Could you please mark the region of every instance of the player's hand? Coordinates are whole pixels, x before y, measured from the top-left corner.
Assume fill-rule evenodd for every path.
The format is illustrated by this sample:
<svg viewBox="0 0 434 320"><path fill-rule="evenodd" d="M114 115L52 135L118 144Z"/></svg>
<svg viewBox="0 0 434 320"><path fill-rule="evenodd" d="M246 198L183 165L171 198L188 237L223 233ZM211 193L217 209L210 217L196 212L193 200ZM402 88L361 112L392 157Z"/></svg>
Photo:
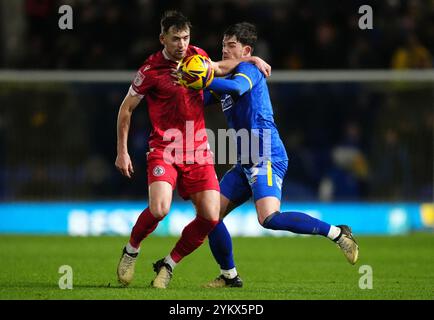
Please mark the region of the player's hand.
<svg viewBox="0 0 434 320"><path fill-rule="evenodd" d="M269 77L271 74L271 66L262 59L256 56L254 56L250 58L249 61L257 66L260 71L267 77Z"/></svg>
<svg viewBox="0 0 434 320"><path fill-rule="evenodd" d="M123 154L118 154L115 163L116 168L125 176L129 178L131 178L131 177L134 172L134 171L130 157L128 153L121 153Z"/></svg>

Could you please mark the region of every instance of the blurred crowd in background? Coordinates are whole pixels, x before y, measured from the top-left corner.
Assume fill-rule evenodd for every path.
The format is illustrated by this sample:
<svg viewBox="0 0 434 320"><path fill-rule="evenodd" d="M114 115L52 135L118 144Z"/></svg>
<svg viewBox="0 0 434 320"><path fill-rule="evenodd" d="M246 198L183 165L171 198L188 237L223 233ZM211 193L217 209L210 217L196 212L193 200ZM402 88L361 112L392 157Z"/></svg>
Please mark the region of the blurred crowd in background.
<svg viewBox="0 0 434 320"><path fill-rule="evenodd" d="M274 69L381 69L432 68L434 47L434 1L411 0L359 1L288 0L222 1L81 0L69 1L41 0L0 0L2 17L0 37L0 68L5 69L100 69L104 70L137 69L148 55L161 48L158 40L160 16L168 8L178 8L193 22L192 43L203 47L215 61L220 57L222 33L229 24L245 20L257 24L260 37L255 53L268 61ZM383 82L375 83L273 83L269 85L277 125L290 159L288 172L283 184L282 199L294 201L431 201L433 196L433 176L434 90L432 82L406 83ZM0 90L0 201L31 200L46 200L145 199L147 195L146 161L147 139L150 128L145 103L134 112L131 128L130 151L135 168L134 178L128 181L113 167L116 155L116 119L119 106L128 89L129 83L25 83L1 82ZM74 29L62 31L57 26L59 15L56 10L62 4L70 4L74 11ZM374 14L374 30L359 30L358 25L358 7L364 4L372 5ZM224 116L219 108L211 107L206 111L206 124L209 129L226 128ZM215 167L220 178L230 165L219 165ZM5 15L6 4L12 4L11 10Z"/></svg>
<svg viewBox="0 0 434 320"><path fill-rule="evenodd" d="M147 56L161 47L158 41L160 17L166 9L173 8L181 10L193 23L191 42L204 48L215 61L221 57L221 41L224 30L233 22L248 21L256 24L259 32L259 40L256 53L264 58L276 69L402 68L429 68L433 65L434 42L434 3L430 0L386 0L382 1L362 0L216 0L122 0L13 0L23 4L17 10L20 17L16 17L11 11L3 15L6 26L21 23L21 37L17 39L7 39L11 44L5 46L9 53L4 54L0 66L4 68L77 69L136 69ZM71 4L73 11L73 30L60 30L58 26L59 16L58 9L61 4ZM373 8L373 30L360 30L358 23L360 16L358 7L368 4Z"/></svg>
<svg viewBox="0 0 434 320"><path fill-rule="evenodd" d="M269 83L276 123L290 159L287 175L284 180L282 199L294 201L431 201L433 196L433 154L434 114L433 110L434 92L433 83L355 83ZM38 83L7 84L0 93L0 200L41 200L146 199L147 193L146 159L147 141L150 128L145 101L134 112L130 129L129 148L135 171L133 179L124 178L115 168L116 148L116 120L119 107L128 89L129 83L106 84ZM206 109L206 126L217 134L217 129L227 127L221 108L216 106ZM220 179L230 164L218 164L215 168Z"/></svg>

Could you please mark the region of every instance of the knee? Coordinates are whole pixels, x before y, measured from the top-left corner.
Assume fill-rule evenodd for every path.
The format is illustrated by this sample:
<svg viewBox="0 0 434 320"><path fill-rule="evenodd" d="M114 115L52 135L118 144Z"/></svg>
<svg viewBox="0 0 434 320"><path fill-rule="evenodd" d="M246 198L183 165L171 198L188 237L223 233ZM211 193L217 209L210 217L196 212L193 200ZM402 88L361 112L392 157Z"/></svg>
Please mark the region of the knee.
<svg viewBox="0 0 434 320"><path fill-rule="evenodd" d="M207 204L206 208L206 212L208 213L210 220L220 221L220 204L218 203L210 203L212 204Z"/></svg>
<svg viewBox="0 0 434 320"><path fill-rule="evenodd" d="M170 204L168 203L162 202L159 202L155 203L151 203L149 207L150 211L154 217L161 219L163 218L169 213L170 209Z"/></svg>
<svg viewBox="0 0 434 320"><path fill-rule="evenodd" d="M218 203L214 203L210 202L212 203L207 203L204 205L202 207L200 211L200 215L205 218L209 220L215 221L219 221L220 219L220 204Z"/></svg>

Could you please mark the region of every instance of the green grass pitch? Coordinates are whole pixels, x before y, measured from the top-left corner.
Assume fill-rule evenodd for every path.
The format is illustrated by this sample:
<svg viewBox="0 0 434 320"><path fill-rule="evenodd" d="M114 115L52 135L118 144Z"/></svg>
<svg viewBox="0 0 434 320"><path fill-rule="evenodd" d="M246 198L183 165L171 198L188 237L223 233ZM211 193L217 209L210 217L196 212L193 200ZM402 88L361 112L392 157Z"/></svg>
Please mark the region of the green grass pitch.
<svg viewBox="0 0 434 320"><path fill-rule="evenodd" d="M20 236L0 235L0 299L174 299L213 299L217 300L232 299L260 300L275 299L281 300L304 299L434 299L434 234L422 233L405 236L383 237L361 236L357 238L360 246L359 262L354 266L348 264L340 250L330 241L321 237L298 237L234 238L233 243L238 270L244 281L244 288L206 289L200 286L217 276L219 272L206 243L180 263L175 270L173 279L168 290L158 290L148 287L154 275L151 264L168 253L176 241L176 238L150 237L142 242L142 250L136 266L136 276L129 288L121 288L116 282L116 268L122 248L128 237L113 237ZM63 265L70 265L73 271L73 289L60 290L58 283L61 275L58 268ZM373 289L359 289L359 280L362 275L358 268L364 264L372 267Z"/></svg>

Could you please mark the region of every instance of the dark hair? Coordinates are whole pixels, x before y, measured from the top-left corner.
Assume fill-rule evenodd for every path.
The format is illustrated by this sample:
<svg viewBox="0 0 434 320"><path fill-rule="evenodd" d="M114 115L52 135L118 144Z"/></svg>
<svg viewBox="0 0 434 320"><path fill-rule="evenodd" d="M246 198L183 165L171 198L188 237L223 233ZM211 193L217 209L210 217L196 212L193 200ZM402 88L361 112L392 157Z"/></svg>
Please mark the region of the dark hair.
<svg viewBox="0 0 434 320"><path fill-rule="evenodd" d="M242 22L230 26L224 33L224 36L235 36L238 41L243 45L247 45L253 48L254 48L257 40L257 33L255 25L252 24L247 22Z"/></svg>
<svg viewBox="0 0 434 320"><path fill-rule="evenodd" d="M172 26L177 30L177 31L182 30L189 28L191 28L191 23L188 18L187 18L181 13L177 11L172 10L170 11L166 11L163 15L160 22L161 28L161 32L163 33L167 33Z"/></svg>

